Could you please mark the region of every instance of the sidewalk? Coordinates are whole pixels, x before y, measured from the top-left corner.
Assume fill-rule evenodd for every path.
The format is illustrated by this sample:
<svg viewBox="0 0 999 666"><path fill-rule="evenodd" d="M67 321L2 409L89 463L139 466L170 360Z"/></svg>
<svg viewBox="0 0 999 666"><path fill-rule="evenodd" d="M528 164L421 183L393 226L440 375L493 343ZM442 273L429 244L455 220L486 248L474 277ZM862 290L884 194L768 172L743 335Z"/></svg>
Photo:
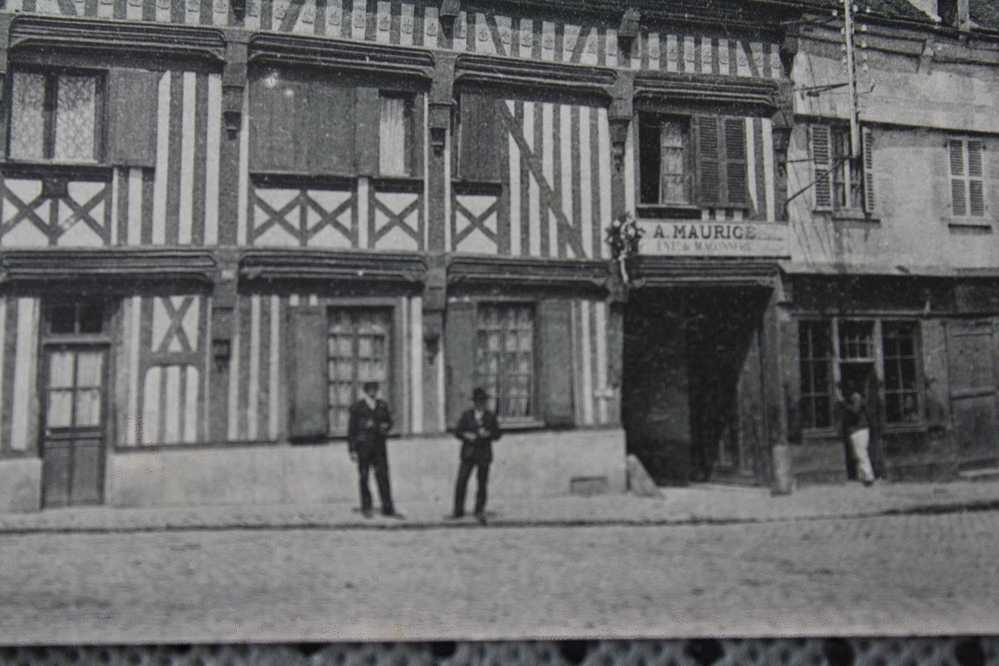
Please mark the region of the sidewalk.
<svg viewBox="0 0 999 666"><path fill-rule="evenodd" d="M768 489L699 484L688 488L662 488L663 498L647 498L630 495L569 496L517 502L498 500L490 505L490 527L637 525L674 525L729 524L839 518L999 509L999 481L981 482L915 483L879 484L867 489L855 483L800 488L789 496L772 497ZM429 502L400 505L405 521L381 517L363 518L352 504L177 507L134 509L102 507L57 509L33 513L0 515L0 534L59 532L131 532L169 530L226 529L428 529L480 527L472 517L458 522L444 519L450 508L442 503Z"/></svg>

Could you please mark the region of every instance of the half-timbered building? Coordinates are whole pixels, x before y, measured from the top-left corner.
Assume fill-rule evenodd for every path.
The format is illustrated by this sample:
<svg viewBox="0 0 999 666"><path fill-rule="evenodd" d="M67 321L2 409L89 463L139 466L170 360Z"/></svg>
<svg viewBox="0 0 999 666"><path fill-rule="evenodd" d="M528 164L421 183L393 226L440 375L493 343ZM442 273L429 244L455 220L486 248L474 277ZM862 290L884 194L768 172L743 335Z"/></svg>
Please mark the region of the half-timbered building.
<svg viewBox="0 0 999 666"><path fill-rule="evenodd" d="M390 442L394 486L401 502L448 498L457 464L456 444L447 431L480 385L492 395L505 435L496 453L495 494L519 498L626 487L625 453L634 453L660 483L710 477L764 484L771 476L771 447L792 438L796 470L843 476L830 399L835 379L857 380L851 363L873 358L875 386L889 420L913 407L921 416L897 429L932 439L940 424L928 415L933 395L950 405L975 378L947 380L940 340L992 340L991 323L979 318L952 326L924 318L944 305L994 308L990 282L912 270L912 256L983 275L995 266L988 184L994 170L982 167L993 116L994 41L982 25L950 25L929 18L938 8L898 9L899 2L869 9L871 67L885 96L866 117L864 161L839 160L844 106L809 94L843 78L829 14L835 3L758 0L709 3L595 0L7 0L0 11L0 67L5 75L0 143L0 506L19 509L94 503L118 506L335 501L354 497L356 484L343 440L350 406L364 381L377 380L396 417ZM624 212L646 230L638 256L612 258L604 230ZM935 185L913 184L922 177L906 151L950 151L949 175L924 164ZM923 112L888 108L910 79L926 96ZM962 377L962 347L954 347L951 378ZM959 111L937 89L969 97Z"/></svg>

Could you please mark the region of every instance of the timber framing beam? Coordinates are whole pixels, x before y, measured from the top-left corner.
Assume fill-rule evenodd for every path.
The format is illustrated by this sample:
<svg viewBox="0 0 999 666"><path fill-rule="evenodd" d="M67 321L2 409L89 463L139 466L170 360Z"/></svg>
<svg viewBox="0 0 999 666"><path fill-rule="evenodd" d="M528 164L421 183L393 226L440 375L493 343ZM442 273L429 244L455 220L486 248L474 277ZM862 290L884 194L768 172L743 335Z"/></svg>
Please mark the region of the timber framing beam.
<svg viewBox="0 0 999 666"><path fill-rule="evenodd" d="M368 73L413 76L429 82L433 77L435 56L426 49L324 38L257 33L250 37L248 61L272 64L292 64Z"/></svg>

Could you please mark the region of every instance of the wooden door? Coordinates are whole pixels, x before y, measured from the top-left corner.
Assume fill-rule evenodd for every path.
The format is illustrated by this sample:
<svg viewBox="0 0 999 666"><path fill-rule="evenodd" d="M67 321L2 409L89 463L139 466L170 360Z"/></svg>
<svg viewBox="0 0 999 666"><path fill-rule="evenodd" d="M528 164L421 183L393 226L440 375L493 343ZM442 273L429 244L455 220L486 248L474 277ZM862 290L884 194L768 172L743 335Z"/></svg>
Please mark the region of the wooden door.
<svg viewBox="0 0 999 666"><path fill-rule="evenodd" d="M954 320L947 322L947 344L950 384L950 395L954 434L959 455L963 457L992 456L996 454L996 382L993 327L990 319L976 320Z"/></svg>
<svg viewBox="0 0 999 666"><path fill-rule="evenodd" d="M107 351L104 347L59 345L46 348L43 370L44 395L42 453L43 465L43 503L49 507L100 503L103 498L103 478L106 399Z"/></svg>

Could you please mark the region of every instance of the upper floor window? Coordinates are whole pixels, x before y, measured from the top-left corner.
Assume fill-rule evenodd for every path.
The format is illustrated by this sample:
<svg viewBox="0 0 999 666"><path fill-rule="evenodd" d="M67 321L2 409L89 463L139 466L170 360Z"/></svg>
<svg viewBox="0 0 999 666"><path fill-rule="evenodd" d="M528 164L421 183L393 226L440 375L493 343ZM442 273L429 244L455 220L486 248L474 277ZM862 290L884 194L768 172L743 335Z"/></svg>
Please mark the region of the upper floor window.
<svg viewBox="0 0 999 666"><path fill-rule="evenodd" d="M693 172L690 156L690 127L688 118L663 116L642 113L639 118L640 168L641 204L688 204L692 202L693 182Z"/></svg>
<svg viewBox="0 0 999 666"><path fill-rule="evenodd" d="M10 140L10 156L15 159L93 162L100 158L99 142L103 89L102 75L90 73L47 73L31 71L16 71L12 74Z"/></svg>
<svg viewBox="0 0 999 666"><path fill-rule="evenodd" d="M406 176L412 173L414 134L413 122L414 100L412 95L382 92L380 97L379 142L379 173L384 176Z"/></svg>
<svg viewBox="0 0 999 666"><path fill-rule="evenodd" d="M984 142L980 140L966 139L950 139L948 145L953 216L983 217L985 213L984 172Z"/></svg>
<svg viewBox="0 0 999 666"><path fill-rule="evenodd" d="M749 204L746 118L708 115L680 116L648 111L640 113L638 119L638 145L639 199L642 205L663 206L696 204L703 207L747 208Z"/></svg>
<svg viewBox="0 0 999 666"><path fill-rule="evenodd" d="M849 125L844 124L811 124L810 129L811 155L814 168L814 203L816 210L829 210L845 212L872 212L874 207L874 185L873 134L869 128L864 128L861 133L861 156L855 159L851 157L851 137Z"/></svg>
<svg viewBox="0 0 999 666"><path fill-rule="evenodd" d="M418 172L421 150L417 93L404 90L381 90L355 77L322 75L290 70L265 70L254 72L250 82L251 154L251 169L262 172L346 176L409 176Z"/></svg>

